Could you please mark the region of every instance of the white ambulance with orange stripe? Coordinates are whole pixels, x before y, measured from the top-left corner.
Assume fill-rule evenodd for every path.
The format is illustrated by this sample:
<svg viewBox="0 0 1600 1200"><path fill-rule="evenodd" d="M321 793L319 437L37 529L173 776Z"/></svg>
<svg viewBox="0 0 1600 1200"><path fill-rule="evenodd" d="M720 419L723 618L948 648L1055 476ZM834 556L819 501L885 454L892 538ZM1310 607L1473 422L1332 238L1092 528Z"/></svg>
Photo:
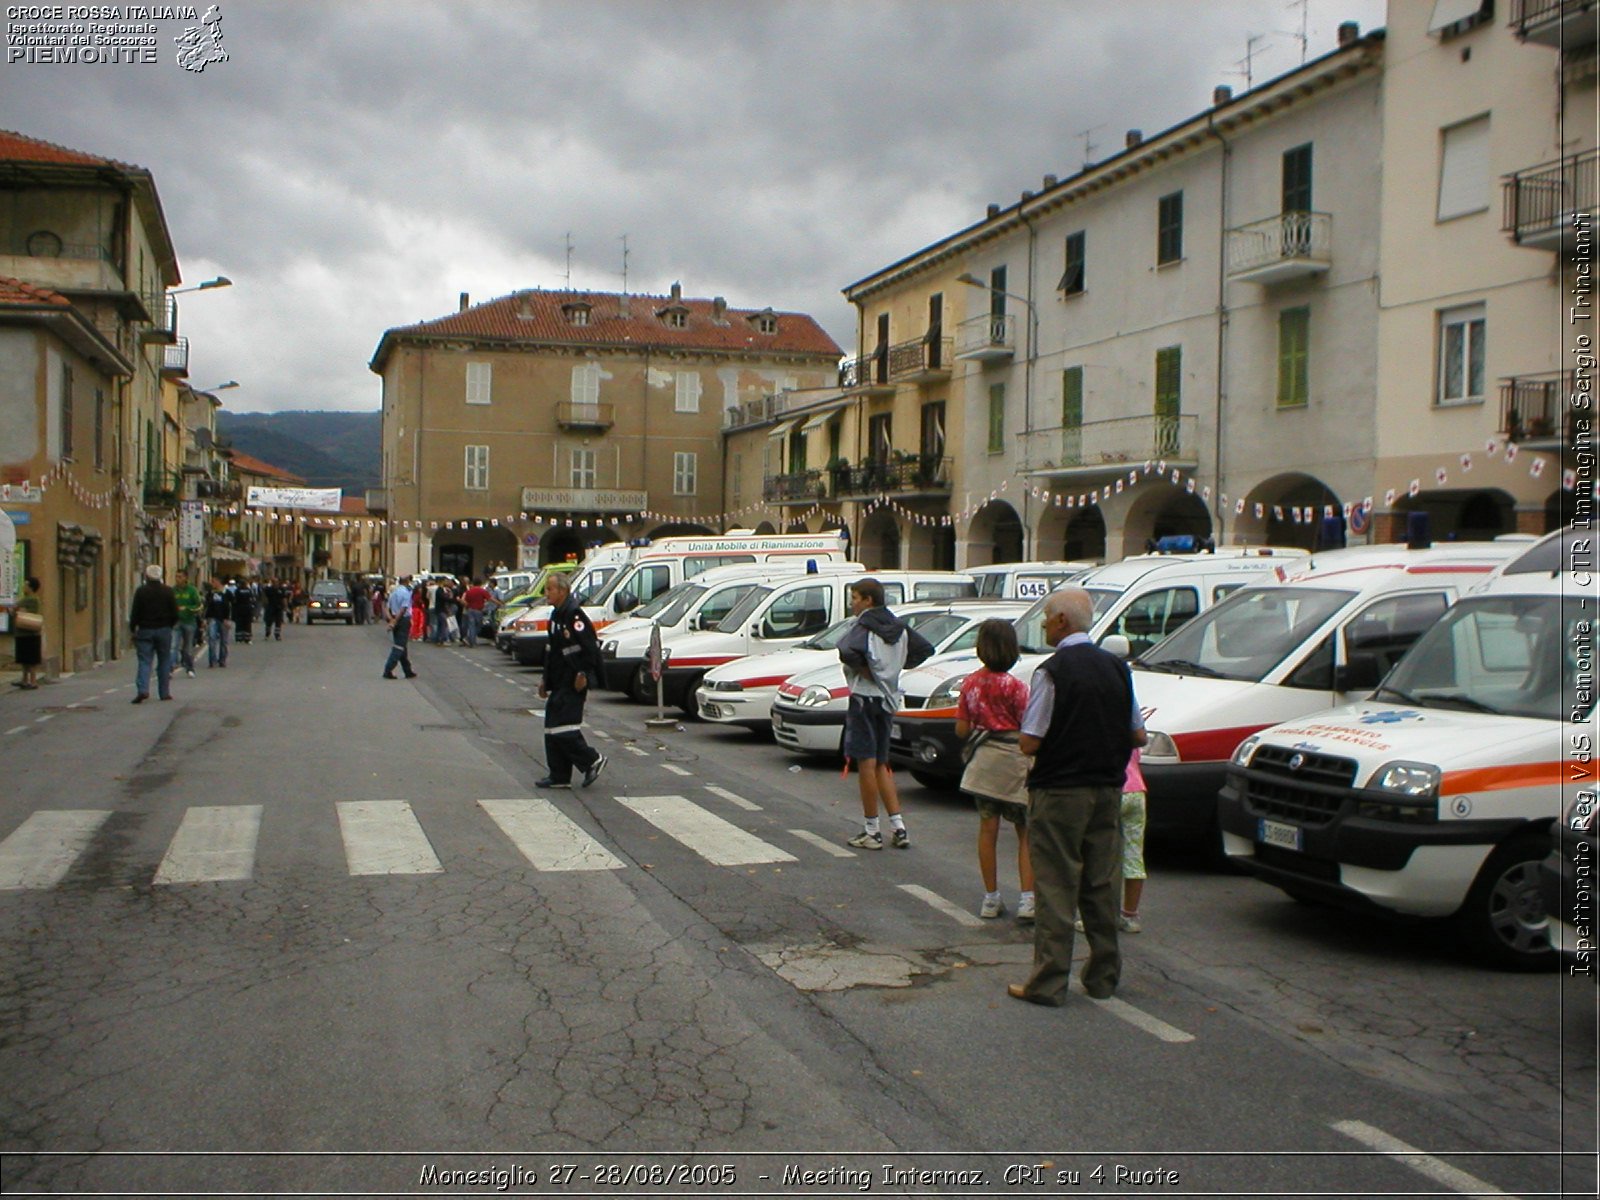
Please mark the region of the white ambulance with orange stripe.
<svg viewBox="0 0 1600 1200"><path fill-rule="evenodd" d="M1500 966L1533 970L1554 963L1538 868L1551 847L1550 823L1595 791L1594 645L1597 597L1594 582L1569 570L1520 570L1510 562L1488 582L1460 598L1408 651L1369 699L1280 724L1245 738L1234 753L1218 806L1225 849L1231 860L1297 898L1422 917L1452 918L1476 952Z"/></svg>

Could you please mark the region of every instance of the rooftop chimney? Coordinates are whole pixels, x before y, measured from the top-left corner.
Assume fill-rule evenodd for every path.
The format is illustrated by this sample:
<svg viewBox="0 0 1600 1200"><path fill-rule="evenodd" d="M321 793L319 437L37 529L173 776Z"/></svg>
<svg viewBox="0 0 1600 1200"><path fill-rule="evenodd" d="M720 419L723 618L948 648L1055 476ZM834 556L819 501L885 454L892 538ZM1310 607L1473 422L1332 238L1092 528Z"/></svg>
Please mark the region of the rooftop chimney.
<svg viewBox="0 0 1600 1200"><path fill-rule="evenodd" d="M469 293L463 292L459 294L459 307L458 311L464 312L468 309L470 302Z"/></svg>
<svg viewBox="0 0 1600 1200"><path fill-rule="evenodd" d="M674 303L681 301L682 295L681 283L675 281L671 286L670 293L671 299Z"/></svg>
<svg viewBox="0 0 1600 1200"><path fill-rule="evenodd" d="M1142 130L1136 129L1129 129L1125 135L1125 146L1129 149L1135 148L1142 144L1143 138Z"/></svg>
<svg viewBox="0 0 1600 1200"><path fill-rule="evenodd" d="M713 319L719 323L724 321L727 305L725 298L718 296L713 298Z"/></svg>
<svg viewBox="0 0 1600 1200"><path fill-rule="evenodd" d="M1033 198L1035 194L1032 190L1024 190L1021 194L1020 200L1025 203Z"/></svg>
<svg viewBox="0 0 1600 1200"><path fill-rule="evenodd" d="M1232 100L1233 94L1231 86L1227 85L1217 85L1213 91L1213 107L1219 107L1228 103Z"/></svg>
<svg viewBox="0 0 1600 1200"><path fill-rule="evenodd" d="M1043 177L1042 184L1043 189L1047 190L1056 186L1058 182L1058 177L1053 174L1048 174Z"/></svg>
<svg viewBox="0 0 1600 1200"><path fill-rule="evenodd" d="M986 219L992 219L998 216L1001 210L1001 206L997 203L991 203L987 205L986 214Z"/></svg>
<svg viewBox="0 0 1600 1200"><path fill-rule="evenodd" d="M1360 38L1360 25L1354 21L1345 21L1338 26L1337 37L1337 43L1340 48L1348 47Z"/></svg>

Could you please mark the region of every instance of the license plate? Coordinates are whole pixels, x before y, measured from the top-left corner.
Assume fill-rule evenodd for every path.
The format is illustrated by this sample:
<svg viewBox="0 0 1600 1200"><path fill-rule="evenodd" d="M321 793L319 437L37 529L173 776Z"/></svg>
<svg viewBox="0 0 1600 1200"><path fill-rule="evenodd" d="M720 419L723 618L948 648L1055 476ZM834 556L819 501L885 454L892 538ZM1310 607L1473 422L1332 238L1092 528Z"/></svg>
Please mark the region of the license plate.
<svg viewBox="0 0 1600 1200"><path fill-rule="evenodd" d="M1258 840L1264 844L1296 851L1302 850L1301 838L1302 832L1299 827L1283 823L1262 819L1259 823L1259 831Z"/></svg>

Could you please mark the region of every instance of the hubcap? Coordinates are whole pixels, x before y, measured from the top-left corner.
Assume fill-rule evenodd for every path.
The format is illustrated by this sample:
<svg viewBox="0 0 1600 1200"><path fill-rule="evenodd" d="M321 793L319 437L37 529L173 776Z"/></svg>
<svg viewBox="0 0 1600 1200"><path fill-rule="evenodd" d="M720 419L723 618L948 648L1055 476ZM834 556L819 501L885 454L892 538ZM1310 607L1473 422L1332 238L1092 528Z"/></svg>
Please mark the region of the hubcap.
<svg viewBox="0 0 1600 1200"><path fill-rule="evenodd" d="M1511 865L1496 881L1489 897L1489 919L1491 927L1506 946L1520 954L1533 954L1549 948L1548 919L1544 911L1538 881L1538 863L1520 862Z"/></svg>

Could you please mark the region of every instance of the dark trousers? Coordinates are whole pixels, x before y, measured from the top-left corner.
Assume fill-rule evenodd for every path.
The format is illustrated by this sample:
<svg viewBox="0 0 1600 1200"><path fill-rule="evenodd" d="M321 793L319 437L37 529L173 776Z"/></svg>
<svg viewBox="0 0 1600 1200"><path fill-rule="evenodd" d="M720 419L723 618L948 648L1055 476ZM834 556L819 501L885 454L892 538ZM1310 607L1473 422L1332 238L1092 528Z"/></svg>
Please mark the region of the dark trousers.
<svg viewBox="0 0 1600 1200"><path fill-rule="evenodd" d="M549 778L556 783L571 782L574 766L586 773L601 756L585 740L581 728L586 692L580 693L569 687L563 687L550 694L546 704L544 741Z"/></svg>
<svg viewBox="0 0 1600 1200"><path fill-rule="evenodd" d="M404 618L397 620L390 629L392 645L383 673L392 677L396 665L402 666L405 676L411 676L414 672L409 656L410 623L408 614Z"/></svg>
<svg viewBox="0 0 1600 1200"><path fill-rule="evenodd" d="M149 696L151 669L154 662L158 692L161 699L170 699L170 683L173 663L172 650L173 627L152 628L142 627L134 631L134 642L137 659L136 680L136 695Z"/></svg>
<svg viewBox="0 0 1600 1200"><path fill-rule="evenodd" d="M1029 789L1028 842L1035 878L1037 909L1034 934L1034 970L1025 986L1030 996L1048 1003L1065 1003L1074 949L1074 907L1082 918L1090 954L1081 976L1085 990L1096 997L1109 996L1120 979L1120 956L1117 933L1121 879L1120 842L1120 786Z"/></svg>

